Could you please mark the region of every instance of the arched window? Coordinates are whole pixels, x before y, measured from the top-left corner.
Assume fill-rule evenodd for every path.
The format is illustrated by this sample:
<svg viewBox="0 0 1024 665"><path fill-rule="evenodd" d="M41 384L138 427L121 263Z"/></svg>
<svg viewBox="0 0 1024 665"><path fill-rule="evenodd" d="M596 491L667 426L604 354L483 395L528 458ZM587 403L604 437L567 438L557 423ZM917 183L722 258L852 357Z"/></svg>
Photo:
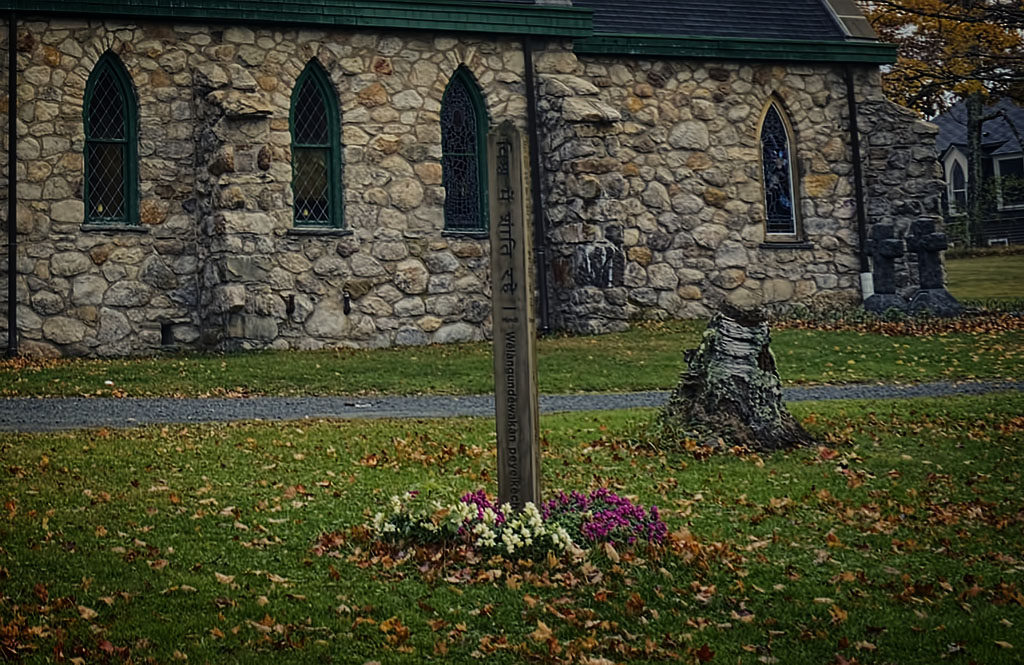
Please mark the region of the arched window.
<svg viewBox="0 0 1024 665"><path fill-rule="evenodd" d="M460 66L452 76L442 98L441 113L442 147L442 179L445 190L444 219L445 230L478 233L487 229L486 135L488 122L484 101L480 90L468 69Z"/></svg>
<svg viewBox="0 0 1024 665"><path fill-rule="evenodd" d="M137 104L130 78L119 58L108 50L99 58L88 79L83 106L83 117L85 133L85 177L84 182L85 222L107 224L137 224Z"/></svg>
<svg viewBox="0 0 1024 665"><path fill-rule="evenodd" d="M316 60L311 60L297 80L293 90L290 115L291 137L292 180L294 223L299 226L342 226L340 140L340 116L336 94L326 73Z"/></svg>
<svg viewBox="0 0 1024 665"><path fill-rule="evenodd" d="M765 229L767 241L790 241L797 240L799 235L797 189L792 154L791 134L787 123L776 103L771 103L767 109L762 123L760 136L765 208Z"/></svg>
<svg viewBox="0 0 1024 665"><path fill-rule="evenodd" d="M965 173L961 164L958 160L953 162L950 186L951 195L950 200L952 204L953 212L961 212L966 210L966 182Z"/></svg>

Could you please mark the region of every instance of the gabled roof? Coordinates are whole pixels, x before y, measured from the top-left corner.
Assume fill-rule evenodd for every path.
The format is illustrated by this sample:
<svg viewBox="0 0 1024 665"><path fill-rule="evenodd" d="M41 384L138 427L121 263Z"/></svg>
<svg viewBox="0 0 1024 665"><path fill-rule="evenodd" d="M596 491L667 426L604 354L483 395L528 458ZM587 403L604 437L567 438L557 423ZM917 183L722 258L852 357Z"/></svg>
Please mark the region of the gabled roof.
<svg viewBox="0 0 1024 665"><path fill-rule="evenodd" d="M1018 154L1024 151L1017 134L1024 136L1024 108L1008 98L1004 98L984 108L985 116L1000 113L998 117L984 121L982 127L982 148L984 153L991 156L995 155ZM931 121L939 127L936 143L936 149L943 156L952 145L966 151L967 141L967 111L965 102L961 101Z"/></svg>

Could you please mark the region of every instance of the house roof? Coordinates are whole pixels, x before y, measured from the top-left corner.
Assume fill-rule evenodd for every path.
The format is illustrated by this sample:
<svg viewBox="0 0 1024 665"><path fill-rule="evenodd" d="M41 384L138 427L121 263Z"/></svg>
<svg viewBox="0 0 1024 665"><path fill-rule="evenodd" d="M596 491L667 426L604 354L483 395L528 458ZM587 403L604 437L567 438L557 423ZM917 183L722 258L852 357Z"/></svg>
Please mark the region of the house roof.
<svg viewBox="0 0 1024 665"><path fill-rule="evenodd" d="M574 0L572 5L593 9L594 34L638 34L806 40L843 40L845 35L836 18L821 0L760 0L753 2L746 0L648 0L629 2L618 0Z"/></svg>
<svg viewBox="0 0 1024 665"><path fill-rule="evenodd" d="M1024 149L1019 136L1024 136L1024 108L1008 98L1003 98L993 104L986 106L984 112L986 116L999 113L997 117L984 121L982 127L982 148L985 155L993 156L1023 153ZM961 101L931 121L939 127L935 148L943 155L952 145L965 151L967 146L967 111L965 102Z"/></svg>

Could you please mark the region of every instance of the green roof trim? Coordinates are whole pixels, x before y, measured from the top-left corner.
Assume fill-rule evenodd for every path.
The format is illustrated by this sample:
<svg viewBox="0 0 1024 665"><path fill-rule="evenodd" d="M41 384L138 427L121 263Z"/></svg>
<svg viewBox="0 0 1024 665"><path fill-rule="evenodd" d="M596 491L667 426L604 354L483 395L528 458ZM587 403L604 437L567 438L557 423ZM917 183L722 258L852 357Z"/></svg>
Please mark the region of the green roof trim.
<svg viewBox="0 0 1024 665"><path fill-rule="evenodd" d="M537 5L491 2L464 2L455 0L79 0L1 0L0 9L18 11L29 15L56 14L67 16L93 16L135 19L163 19L238 22L255 22L330 27L382 28L571 37L585 37L593 34L591 10L564 6Z"/></svg>
<svg viewBox="0 0 1024 665"><path fill-rule="evenodd" d="M872 41L813 41L633 34L595 36L574 41L574 51L579 55L626 55L707 59L806 62L833 62L887 64L896 61L896 46Z"/></svg>

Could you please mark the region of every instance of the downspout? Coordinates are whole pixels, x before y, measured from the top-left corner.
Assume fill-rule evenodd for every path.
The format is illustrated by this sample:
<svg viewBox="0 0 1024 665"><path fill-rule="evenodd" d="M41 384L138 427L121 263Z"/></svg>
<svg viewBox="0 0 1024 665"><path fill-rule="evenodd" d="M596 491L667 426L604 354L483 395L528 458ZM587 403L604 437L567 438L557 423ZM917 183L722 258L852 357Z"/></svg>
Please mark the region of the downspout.
<svg viewBox="0 0 1024 665"><path fill-rule="evenodd" d="M8 172L7 253L7 305L8 341L5 356L11 358L18 355L17 290L17 122L17 97L16 14L12 10L9 15L8 46L9 61L8 66Z"/></svg>
<svg viewBox="0 0 1024 665"><path fill-rule="evenodd" d="M550 333L550 324L547 279L546 239L547 235L542 199L542 190L537 111L537 102L535 86L532 42L530 36L523 36L522 47L524 59L524 73L526 92L528 145L530 156L530 175L534 238L534 261L536 268L536 281L538 292L538 333L542 335Z"/></svg>
<svg viewBox="0 0 1024 665"><path fill-rule="evenodd" d="M858 114L858 108L855 97L853 70L849 64L844 67L844 77L846 85L854 180L855 202L857 218L857 230L859 245L859 265L862 300L866 300L874 294L873 283L873 278L868 260L867 235L867 228L863 182L862 162L859 137Z"/></svg>

